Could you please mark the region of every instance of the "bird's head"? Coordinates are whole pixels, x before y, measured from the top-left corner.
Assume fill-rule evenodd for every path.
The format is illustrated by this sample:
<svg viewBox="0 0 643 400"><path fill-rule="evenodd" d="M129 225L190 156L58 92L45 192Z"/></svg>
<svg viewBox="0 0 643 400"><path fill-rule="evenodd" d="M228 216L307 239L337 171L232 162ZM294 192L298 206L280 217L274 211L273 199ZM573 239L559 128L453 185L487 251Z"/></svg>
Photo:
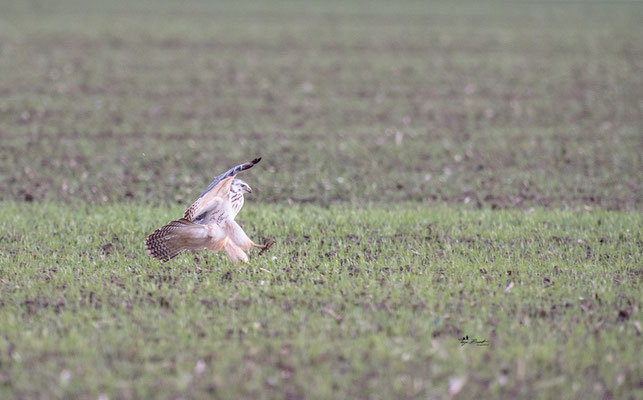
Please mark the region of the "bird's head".
<svg viewBox="0 0 643 400"><path fill-rule="evenodd" d="M236 192L234 193L241 192L242 194L246 193L250 193L253 191L247 183L240 179L234 179L231 185L231 192Z"/></svg>

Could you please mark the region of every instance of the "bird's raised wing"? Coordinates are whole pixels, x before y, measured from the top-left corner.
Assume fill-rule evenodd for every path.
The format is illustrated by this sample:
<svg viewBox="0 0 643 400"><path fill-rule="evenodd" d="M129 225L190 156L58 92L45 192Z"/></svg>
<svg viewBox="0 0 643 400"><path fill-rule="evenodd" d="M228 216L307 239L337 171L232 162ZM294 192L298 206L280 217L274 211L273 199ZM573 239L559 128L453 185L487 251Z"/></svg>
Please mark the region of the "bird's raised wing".
<svg viewBox="0 0 643 400"><path fill-rule="evenodd" d="M235 175L242 171L252 168L256 164L260 162L261 158L262 157L258 157L251 161L238 165L234 167L222 174L216 177L208 187L204 191L199 197L200 198L204 196L220 182L224 179Z"/></svg>
<svg viewBox="0 0 643 400"><path fill-rule="evenodd" d="M232 213L229 196L231 184L235 176L234 174L225 178L215 185L208 191L199 197L185 212L183 218L188 221L203 224L215 223L218 221L223 221L228 219Z"/></svg>

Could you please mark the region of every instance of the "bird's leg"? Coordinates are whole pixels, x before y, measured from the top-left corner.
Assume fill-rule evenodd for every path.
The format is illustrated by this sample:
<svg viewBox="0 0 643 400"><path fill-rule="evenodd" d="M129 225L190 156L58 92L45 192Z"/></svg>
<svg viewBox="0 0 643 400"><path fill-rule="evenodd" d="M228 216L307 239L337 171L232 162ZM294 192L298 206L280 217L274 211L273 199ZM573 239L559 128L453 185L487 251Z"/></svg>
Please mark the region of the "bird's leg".
<svg viewBox="0 0 643 400"><path fill-rule="evenodd" d="M275 241L271 239L268 239L263 245L259 245L255 243L252 245L261 249L258 255L262 255L274 245Z"/></svg>

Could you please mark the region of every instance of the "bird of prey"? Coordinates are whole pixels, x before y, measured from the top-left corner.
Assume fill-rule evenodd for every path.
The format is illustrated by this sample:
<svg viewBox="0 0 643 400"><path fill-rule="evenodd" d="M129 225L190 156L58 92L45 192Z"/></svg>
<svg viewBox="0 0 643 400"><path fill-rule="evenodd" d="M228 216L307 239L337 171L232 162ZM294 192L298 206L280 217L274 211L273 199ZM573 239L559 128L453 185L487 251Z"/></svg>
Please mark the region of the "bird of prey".
<svg viewBox="0 0 643 400"><path fill-rule="evenodd" d="M249 162L241 164L216 177L213 181L185 212L182 218L171 222L155 231L146 238L145 244L148 254L162 262L166 262L186 250L208 249L215 252L223 249L234 264L239 261L248 262L248 257L245 251L253 247L261 248L260 255L275 242L269 242L264 245L258 245L252 241L234 219L244 204L244 193L252 193L249 185L240 179L235 178L239 172L249 169L259 162L262 158L257 158Z"/></svg>

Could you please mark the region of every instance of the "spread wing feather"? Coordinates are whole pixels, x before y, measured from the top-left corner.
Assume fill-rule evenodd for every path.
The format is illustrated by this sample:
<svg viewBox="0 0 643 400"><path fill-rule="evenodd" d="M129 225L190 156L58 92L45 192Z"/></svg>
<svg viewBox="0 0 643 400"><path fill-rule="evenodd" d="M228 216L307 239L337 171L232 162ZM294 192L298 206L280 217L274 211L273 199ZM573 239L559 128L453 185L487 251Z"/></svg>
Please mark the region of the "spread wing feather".
<svg viewBox="0 0 643 400"><path fill-rule="evenodd" d="M232 168L224 173L216 177L208 187L203 191L199 197L200 198L207 194L211 189L224 179L235 175L242 171L252 168L255 165L260 162L261 158L262 157L258 157L249 162L244 163L236 166Z"/></svg>
<svg viewBox="0 0 643 400"><path fill-rule="evenodd" d="M169 260L186 250L190 249L195 250L205 248L209 241L209 230L207 226L195 224L184 219L173 221L155 231L146 238L145 246L147 251L151 256L164 262Z"/></svg>

